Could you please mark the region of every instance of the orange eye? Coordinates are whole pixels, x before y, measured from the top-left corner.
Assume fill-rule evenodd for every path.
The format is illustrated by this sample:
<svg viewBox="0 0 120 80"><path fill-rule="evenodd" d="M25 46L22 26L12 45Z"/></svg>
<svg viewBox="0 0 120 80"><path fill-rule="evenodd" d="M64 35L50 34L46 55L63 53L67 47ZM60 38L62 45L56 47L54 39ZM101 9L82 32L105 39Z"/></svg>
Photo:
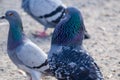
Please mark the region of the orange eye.
<svg viewBox="0 0 120 80"><path fill-rule="evenodd" d="M9 13L9 16L13 16L13 13Z"/></svg>

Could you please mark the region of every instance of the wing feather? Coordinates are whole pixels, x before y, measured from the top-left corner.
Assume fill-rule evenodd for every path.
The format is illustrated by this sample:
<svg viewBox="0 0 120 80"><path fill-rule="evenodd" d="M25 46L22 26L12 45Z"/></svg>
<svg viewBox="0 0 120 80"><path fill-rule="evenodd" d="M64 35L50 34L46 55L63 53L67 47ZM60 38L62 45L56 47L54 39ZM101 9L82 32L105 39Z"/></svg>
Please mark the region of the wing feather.
<svg viewBox="0 0 120 80"><path fill-rule="evenodd" d="M22 45L18 48L16 50L16 54L20 61L24 63L24 65L25 65L32 68L32 67L36 67L39 66L44 63L47 59L47 54L42 51L39 47L30 41Z"/></svg>
<svg viewBox="0 0 120 80"><path fill-rule="evenodd" d="M35 16L42 16L46 14L48 14L55 10L58 6L62 5L62 2L59 0L30 0L30 4L29 2L31 13Z"/></svg>

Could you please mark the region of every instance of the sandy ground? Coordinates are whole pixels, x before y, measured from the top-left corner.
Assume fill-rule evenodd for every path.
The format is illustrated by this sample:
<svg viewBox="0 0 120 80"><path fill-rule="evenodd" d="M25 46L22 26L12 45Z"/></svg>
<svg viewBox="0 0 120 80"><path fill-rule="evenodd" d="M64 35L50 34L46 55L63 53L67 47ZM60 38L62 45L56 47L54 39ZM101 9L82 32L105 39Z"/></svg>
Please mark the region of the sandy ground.
<svg viewBox="0 0 120 80"><path fill-rule="evenodd" d="M91 39L87 40L84 41L84 45L87 51L91 53L89 54L92 55L95 60L100 67L105 79L106 80L120 80L120 38L120 0L63 0L64 3L69 6L75 6L80 9L83 15L86 27L88 31L91 36ZM36 30L43 30L43 27L40 27L43 25L41 25L35 21L24 12L21 8L21 0L0 0L0 16L1 16L7 11L5 10L9 10L13 9L19 12L22 18L26 35L34 42L38 45L46 52L48 52L50 47L50 44L51 36L43 39L37 38L32 38L34 37L30 34ZM7 21L6 20L2 20L1 22L0 20L0 80L26 80L26 77L18 73L18 70L15 65L11 62L6 53L6 49L7 35L9 26ZM44 80L56 80L54 79L46 76ZM53 29L49 29L47 33L51 33Z"/></svg>

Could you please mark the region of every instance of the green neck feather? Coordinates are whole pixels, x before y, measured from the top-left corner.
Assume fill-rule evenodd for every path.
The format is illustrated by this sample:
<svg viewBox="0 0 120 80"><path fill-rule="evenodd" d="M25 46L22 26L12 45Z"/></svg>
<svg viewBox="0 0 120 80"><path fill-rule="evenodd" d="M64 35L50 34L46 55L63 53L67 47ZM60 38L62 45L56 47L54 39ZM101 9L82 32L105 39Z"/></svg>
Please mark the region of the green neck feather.
<svg viewBox="0 0 120 80"><path fill-rule="evenodd" d="M18 24L13 22L11 23L10 24L9 37L11 37L14 41L18 41L22 39L22 32L23 32L22 28L22 24L20 23L18 23Z"/></svg>
<svg viewBox="0 0 120 80"><path fill-rule="evenodd" d="M69 33L68 38L73 38L80 30L80 26L81 28L80 24L81 26L79 17L77 17L76 14L73 18L72 16L69 21L68 20L68 24L67 22L66 25L67 29L66 27L64 31L68 33Z"/></svg>
<svg viewBox="0 0 120 80"><path fill-rule="evenodd" d="M84 21L80 20L80 17L76 15L72 16L74 17L70 17L70 19L63 24L63 26L58 27L55 32L52 39L52 44L56 44L67 45L77 45L75 44L79 45L77 44L82 44L83 34L83 22Z"/></svg>

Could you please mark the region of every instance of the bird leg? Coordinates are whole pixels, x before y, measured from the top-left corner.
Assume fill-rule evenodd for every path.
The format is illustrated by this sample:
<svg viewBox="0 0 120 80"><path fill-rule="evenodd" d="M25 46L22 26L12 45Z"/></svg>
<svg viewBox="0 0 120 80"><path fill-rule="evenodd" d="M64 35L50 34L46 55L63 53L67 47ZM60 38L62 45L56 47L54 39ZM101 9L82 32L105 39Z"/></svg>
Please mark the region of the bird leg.
<svg viewBox="0 0 120 80"><path fill-rule="evenodd" d="M29 79L32 80L32 78Z"/></svg>
<svg viewBox="0 0 120 80"><path fill-rule="evenodd" d="M47 35L46 31L42 31L44 32L36 32L36 37L46 37Z"/></svg>
<svg viewBox="0 0 120 80"><path fill-rule="evenodd" d="M47 28L46 30L45 28L43 32L37 31L33 34L34 37L38 37L43 38L48 36L48 34L46 32Z"/></svg>

